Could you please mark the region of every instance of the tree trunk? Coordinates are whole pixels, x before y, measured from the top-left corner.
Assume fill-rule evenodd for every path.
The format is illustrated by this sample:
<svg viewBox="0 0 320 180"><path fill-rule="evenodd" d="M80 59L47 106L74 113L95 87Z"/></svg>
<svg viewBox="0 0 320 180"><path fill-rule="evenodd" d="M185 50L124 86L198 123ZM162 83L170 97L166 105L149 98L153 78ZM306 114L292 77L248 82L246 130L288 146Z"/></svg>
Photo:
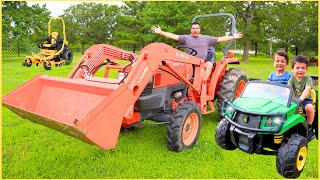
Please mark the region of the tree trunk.
<svg viewBox="0 0 320 180"><path fill-rule="evenodd" d="M270 37L269 44L269 57L272 58L273 57L272 46L272 37Z"/></svg>
<svg viewBox="0 0 320 180"><path fill-rule="evenodd" d="M245 41L243 54L242 61L244 62L248 62L249 60L249 51L250 41L251 40L247 39Z"/></svg>
<svg viewBox="0 0 320 180"><path fill-rule="evenodd" d="M83 55L85 50L84 45L84 43L81 43L82 49L82 55Z"/></svg>
<svg viewBox="0 0 320 180"><path fill-rule="evenodd" d="M295 52L296 56L299 54L298 49L297 45L296 47L295 45Z"/></svg>
<svg viewBox="0 0 320 180"><path fill-rule="evenodd" d="M255 57L257 57L258 49L258 43L254 43L255 51Z"/></svg>

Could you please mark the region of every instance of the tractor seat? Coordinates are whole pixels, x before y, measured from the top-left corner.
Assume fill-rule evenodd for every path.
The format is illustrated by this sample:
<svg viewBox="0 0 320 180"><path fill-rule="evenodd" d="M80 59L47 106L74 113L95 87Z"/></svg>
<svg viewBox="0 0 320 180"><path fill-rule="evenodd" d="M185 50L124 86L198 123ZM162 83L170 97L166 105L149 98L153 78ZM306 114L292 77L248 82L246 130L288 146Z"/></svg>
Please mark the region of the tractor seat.
<svg viewBox="0 0 320 180"><path fill-rule="evenodd" d="M213 46L209 46L208 51L207 58L206 59L213 63L215 63L216 58L216 54L215 49Z"/></svg>

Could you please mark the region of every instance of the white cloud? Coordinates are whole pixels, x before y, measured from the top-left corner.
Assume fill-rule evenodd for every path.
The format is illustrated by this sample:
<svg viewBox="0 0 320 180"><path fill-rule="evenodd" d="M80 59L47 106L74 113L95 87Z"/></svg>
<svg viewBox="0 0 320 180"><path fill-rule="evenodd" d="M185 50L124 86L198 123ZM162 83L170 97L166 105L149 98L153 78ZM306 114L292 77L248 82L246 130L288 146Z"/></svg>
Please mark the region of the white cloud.
<svg viewBox="0 0 320 180"><path fill-rule="evenodd" d="M58 16L63 14L65 9L66 9L73 5L80 4L84 2L89 2L91 1L26 1L29 7L30 6L37 4L38 4L41 6L45 4L46 4L46 8L51 12L51 16L57 18ZM116 5L120 6L125 4L121 1L93 1L91 2L101 3L106 3L112 5Z"/></svg>

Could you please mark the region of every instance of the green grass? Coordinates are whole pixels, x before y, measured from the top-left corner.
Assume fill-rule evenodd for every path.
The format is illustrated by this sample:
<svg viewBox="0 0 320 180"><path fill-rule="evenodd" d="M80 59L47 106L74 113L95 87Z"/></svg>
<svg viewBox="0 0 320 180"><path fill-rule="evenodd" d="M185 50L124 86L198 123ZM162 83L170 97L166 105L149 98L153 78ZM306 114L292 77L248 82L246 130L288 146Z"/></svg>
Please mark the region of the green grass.
<svg viewBox="0 0 320 180"><path fill-rule="evenodd" d="M45 127L23 119L6 109L2 107L2 178L25 179L48 178L60 179L73 178L81 179L123 178L127 179L136 178L153 178L174 179L178 178L189 179L214 179L225 178L254 179L283 179L277 172L275 166L276 156L267 155L247 154L239 150L227 151L217 146L214 137L215 129L219 119L216 113L203 116L202 128L198 142L193 148L179 153L171 152L166 146L166 125L145 126L139 130L121 132L115 149L106 151ZM81 55L76 55L73 63L69 66L53 67L51 71L45 71L42 67L32 66L28 68L21 65L24 58L3 58L2 63L2 90L4 95L40 73L55 76L66 77ZM255 58L251 57L249 62L229 66L243 69L250 78L257 78L265 80L274 69L270 58ZM309 145L307 161L300 178L318 179L318 140L313 140ZM317 67L309 67L309 74L317 74Z"/></svg>

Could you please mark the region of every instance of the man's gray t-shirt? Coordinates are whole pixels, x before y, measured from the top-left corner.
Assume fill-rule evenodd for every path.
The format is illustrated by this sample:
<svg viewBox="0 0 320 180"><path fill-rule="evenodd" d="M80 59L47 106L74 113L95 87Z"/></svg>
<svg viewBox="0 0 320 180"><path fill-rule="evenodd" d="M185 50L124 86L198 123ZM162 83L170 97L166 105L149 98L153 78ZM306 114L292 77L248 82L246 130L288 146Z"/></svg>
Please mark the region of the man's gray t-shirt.
<svg viewBox="0 0 320 180"><path fill-rule="evenodd" d="M179 35L179 43L182 45L188 46L192 48L197 51L197 55L194 55L197 57L202 59L206 59L207 58L208 50L209 46L215 46L218 42L218 38L209 36L207 35L199 35L201 36L194 38L191 34L189 35ZM191 51L190 49L186 49L187 53L190 53Z"/></svg>

